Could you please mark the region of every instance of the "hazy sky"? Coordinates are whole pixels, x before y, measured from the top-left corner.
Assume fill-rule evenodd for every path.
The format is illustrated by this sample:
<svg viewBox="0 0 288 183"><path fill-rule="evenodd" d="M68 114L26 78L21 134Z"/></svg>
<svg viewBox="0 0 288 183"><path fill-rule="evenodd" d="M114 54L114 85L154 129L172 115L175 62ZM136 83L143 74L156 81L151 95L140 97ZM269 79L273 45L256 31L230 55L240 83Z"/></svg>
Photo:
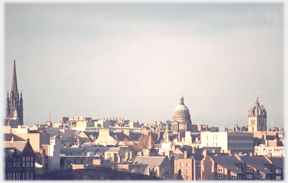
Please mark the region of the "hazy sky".
<svg viewBox="0 0 288 183"><path fill-rule="evenodd" d="M240 126L248 125L248 110L255 104L257 90L260 103L264 105L268 114L267 122L270 129L272 119L279 127L283 126L283 18L283 4L272 3L268 4L219 4L168 3L134 4L98 4L94 3L58 4L25 4L9 3L4 5L5 11L5 83L4 100L12 84L13 57L16 57L18 89L22 91L24 103L24 125L43 124L48 120L50 110L52 123L58 123L62 116L89 116L95 119L106 117L122 117L135 121L153 123L157 120L165 121L173 119L173 112L183 92L185 105L189 108L193 125L199 123L211 126L224 126L232 128L236 123Z"/></svg>

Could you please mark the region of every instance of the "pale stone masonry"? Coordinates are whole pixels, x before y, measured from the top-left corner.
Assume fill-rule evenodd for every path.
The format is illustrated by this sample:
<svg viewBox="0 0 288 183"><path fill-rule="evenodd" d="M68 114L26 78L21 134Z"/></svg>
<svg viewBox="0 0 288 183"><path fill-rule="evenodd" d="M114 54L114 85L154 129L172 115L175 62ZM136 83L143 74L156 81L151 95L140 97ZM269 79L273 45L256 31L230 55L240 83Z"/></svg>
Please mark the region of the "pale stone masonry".
<svg viewBox="0 0 288 183"><path fill-rule="evenodd" d="M248 131L252 132L263 131L267 131L267 112L264 107L263 105L260 105L258 97L258 95L257 95L255 104L248 112Z"/></svg>

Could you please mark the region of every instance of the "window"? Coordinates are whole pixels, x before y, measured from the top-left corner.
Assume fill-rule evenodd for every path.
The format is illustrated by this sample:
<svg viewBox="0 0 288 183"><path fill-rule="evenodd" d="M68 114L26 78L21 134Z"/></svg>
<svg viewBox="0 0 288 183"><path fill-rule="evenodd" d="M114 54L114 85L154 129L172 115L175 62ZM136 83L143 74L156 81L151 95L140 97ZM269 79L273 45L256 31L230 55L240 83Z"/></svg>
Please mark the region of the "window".
<svg viewBox="0 0 288 183"><path fill-rule="evenodd" d="M26 161L30 161L30 157L26 157Z"/></svg>
<svg viewBox="0 0 288 183"><path fill-rule="evenodd" d="M33 162L31 162L31 167L33 167Z"/></svg>
<svg viewBox="0 0 288 183"><path fill-rule="evenodd" d="M31 157L31 161L33 161L33 157Z"/></svg>
<svg viewBox="0 0 288 183"><path fill-rule="evenodd" d="M186 173L189 173L189 169L188 170L187 168Z"/></svg>
<svg viewBox="0 0 288 183"><path fill-rule="evenodd" d="M186 166L189 167L190 166L189 163L186 163Z"/></svg>
<svg viewBox="0 0 288 183"><path fill-rule="evenodd" d="M15 162L18 164L15 166L20 167L20 162L19 161Z"/></svg>
<svg viewBox="0 0 288 183"><path fill-rule="evenodd" d="M23 167L25 167L25 162L23 162Z"/></svg>
<svg viewBox="0 0 288 183"><path fill-rule="evenodd" d="M29 172L26 172L26 180L29 180Z"/></svg>
<svg viewBox="0 0 288 183"><path fill-rule="evenodd" d="M223 179L223 174L218 174L218 179Z"/></svg>
<svg viewBox="0 0 288 183"><path fill-rule="evenodd" d="M180 167L183 167L183 163L180 163Z"/></svg>
<svg viewBox="0 0 288 183"><path fill-rule="evenodd" d="M252 179L252 174L247 174L247 179Z"/></svg>
<svg viewBox="0 0 288 183"><path fill-rule="evenodd" d="M276 180L281 180L281 176L276 176Z"/></svg>
<svg viewBox="0 0 288 183"><path fill-rule="evenodd" d="M237 177L237 175L231 175L231 179L236 179Z"/></svg>
<svg viewBox="0 0 288 183"><path fill-rule="evenodd" d="M209 140L209 136L207 136L207 140Z"/></svg>
<svg viewBox="0 0 288 183"><path fill-rule="evenodd" d="M247 172L251 173L252 172L252 168L247 168Z"/></svg>
<svg viewBox="0 0 288 183"><path fill-rule="evenodd" d="M265 179L265 175L262 175L261 173L260 178L261 179Z"/></svg>
<svg viewBox="0 0 288 183"><path fill-rule="evenodd" d="M276 172L276 174L281 174L281 170L279 169L277 169Z"/></svg>
<svg viewBox="0 0 288 183"><path fill-rule="evenodd" d="M223 172L223 168L218 168L218 172Z"/></svg>
<svg viewBox="0 0 288 183"><path fill-rule="evenodd" d="M30 167L30 162L26 162L26 167Z"/></svg>
<svg viewBox="0 0 288 183"><path fill-rule="evenodd" d="M188 177L187 175L186 180L189 180L189 176Z"/></svg>
<svg viewBox="0 0 288 183"><path fill-rule="evenodd" d="M30 172L30 179L33 180L33 172Z"/></svg>

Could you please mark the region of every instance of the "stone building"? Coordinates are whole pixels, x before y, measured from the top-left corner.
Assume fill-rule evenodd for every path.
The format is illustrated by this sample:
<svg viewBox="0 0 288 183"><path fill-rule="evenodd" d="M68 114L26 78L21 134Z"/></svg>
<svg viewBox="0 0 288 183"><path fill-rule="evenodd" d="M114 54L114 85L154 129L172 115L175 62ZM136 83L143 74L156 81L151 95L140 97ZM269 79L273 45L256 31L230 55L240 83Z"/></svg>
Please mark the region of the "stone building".
<svg viewBox="0 0 288 183"><path fill-rule="evenodd" d="M7 91L6 108L6 112L5 125L9 125L8 123L10 119L18 120L18 125L23 125L23 102L22 93L21 91L20 96L19 98L19 93L17 85L16 69L15 58L14 59L14 63L12 81L12 88L10 93L10 97L9 99L9 94Z"/></svg>
<svg viewBox="0 0 288 183"><path fill-rule="evenodd" d="M203 155L201 154L192 154L189 156L185 150L183 154L174 154L174 174L177 174L180 170L183 181L184 180L201 180L201 161L203 157Z"/></svg>
<svg viewBox="0 0 288 183"><path fill-rule="evenodd" d="M35 154L29 141L29 139L26 140L28 141L15 141L14 142L13 137L11 141L5 141L4 143L5 155L5 160L4 164L5 170L5 180L33 180L35 176Z"/></svg>
<svg viewBox="0 0 288 183"><path fill-rule="evenodd" d="M172 125L172 131L176 132L180 132L191 131L191 127L192 121L191 123L190 113L188 107L184 104L184 100L183 96L181 96L179 105L177 106L176 107L174 111Z"/></svg>
<svg viewBox="0 0 288 183"><path fill-rule="evenodd" d="M248 131L252 132L263 131L267 131L267 112L262 104L261 106L258 99L258 95L257 95L255 104L248 112Z"/></svg>

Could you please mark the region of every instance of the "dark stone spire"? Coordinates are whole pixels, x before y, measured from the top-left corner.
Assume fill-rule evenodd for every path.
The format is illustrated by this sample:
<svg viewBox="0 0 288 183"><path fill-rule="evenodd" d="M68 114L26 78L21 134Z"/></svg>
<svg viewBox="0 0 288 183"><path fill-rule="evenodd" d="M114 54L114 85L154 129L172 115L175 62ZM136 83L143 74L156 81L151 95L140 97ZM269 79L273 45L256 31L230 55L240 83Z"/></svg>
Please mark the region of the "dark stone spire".
<svg viewBox="0 0 288 183"><path fill-rule="evenodd" d="M14 58L14 65L13 70L12 85L12 92L14 95L15 96L18 90L17 85L16 69L15 57Z"/></svg>
<svg viewBox="0 0 288 183"><path fill-rule="evenodd" d="M12 80L12 87L10 95L10 101L7 95L6 110L6 118L14 118L14 113L16 110L19 120L18 125L23 125L23 104L22 91L20 95L20 101L19 98L19 94L17 84L16 68L16 64L15 57L14 58L14 62Z"/></svg>

